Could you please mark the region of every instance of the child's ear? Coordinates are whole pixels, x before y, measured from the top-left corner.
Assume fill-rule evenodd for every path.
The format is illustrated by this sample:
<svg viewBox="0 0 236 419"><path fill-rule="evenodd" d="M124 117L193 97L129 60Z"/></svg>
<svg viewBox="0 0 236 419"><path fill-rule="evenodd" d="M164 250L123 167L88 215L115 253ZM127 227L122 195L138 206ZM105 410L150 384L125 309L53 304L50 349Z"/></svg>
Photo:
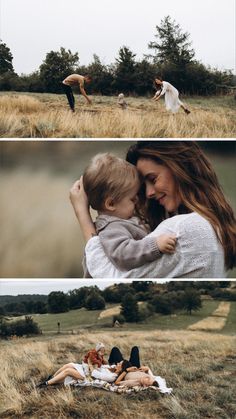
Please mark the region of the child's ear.
<svg viewBox="0 0 236 419"><path fill-rule="evenodd" d="M115 204L113 199L109 197L105 200L105 201L104 205L106 210L113 211L115 210Z"/></svg>

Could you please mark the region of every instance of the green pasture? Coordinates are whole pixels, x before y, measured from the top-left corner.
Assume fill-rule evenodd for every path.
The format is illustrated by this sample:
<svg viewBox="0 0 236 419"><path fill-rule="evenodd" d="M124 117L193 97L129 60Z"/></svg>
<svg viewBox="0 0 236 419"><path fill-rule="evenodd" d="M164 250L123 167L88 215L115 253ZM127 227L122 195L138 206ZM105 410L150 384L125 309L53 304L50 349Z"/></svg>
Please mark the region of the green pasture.
<svg viewBox="0 0 236 419"><path fill-rule="evenodd" d="M98 318L101 311L97 310L90 311L83 308L81 309L73 310L64 313L50 314L51 313L32 315L33 319L37 322L43 333L44 332L56 332L58 328L57 323L60 322L60 327L62 332L65 331L71 331L83 327L88 327L95 326L98 322Z"/></svg>
<svg viewBox="0 0 236 419"><path fill-rule="evenodd" d="M76 310L72 310L66 313L33 315L33 319L37 322L43 333L49 334L57 333L57 323L60 322L61 333L66 332L75 332L83 328L88 329L99 330L104 329L108 330L112 325L112 316L101 319L98 319L99 315L102 312L99 310L89 311L83 308ZM126 323L119 328L112 330L123 331L130 331L135 330L139 331L152 330L186 330L191 325L211 315L218 306L221 301L211 300L203 301L202 309L194 312L190 315L183 311L179 311L171 315L167 315L155 314L145 320L145 321L137 323ZM235 334L236 314L236 302L231 302L231 308L225 327L219 332L225 334ZM107 305L107 308L116 307L118 305Z"/></svg>

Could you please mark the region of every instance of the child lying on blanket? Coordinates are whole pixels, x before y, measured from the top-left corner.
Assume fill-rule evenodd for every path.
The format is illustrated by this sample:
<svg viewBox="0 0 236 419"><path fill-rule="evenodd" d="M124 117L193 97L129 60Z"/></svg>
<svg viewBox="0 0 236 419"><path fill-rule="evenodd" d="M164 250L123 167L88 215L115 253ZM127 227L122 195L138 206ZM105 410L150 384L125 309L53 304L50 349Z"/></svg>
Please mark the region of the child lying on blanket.
<svg viewBox="0 0 236 419"><path fill-rule="evenodd" d="M109 153L95 155L85 172L78 186L87 196L89 205L99 213L95 222L95 226L105 253L112 263L120 270L130 270L161 257L163 253L173 253L176 245L176 237L170 234L163 234L156 237L146 237L148 233L147 226L144 225L139 218L135 217L135 206L137 202L137 194L140 188L140 179L136 167L128 162ZM79 221L83 232L86 227L86 222ZM85 277L89 275L85 260L84 262Z"/></svg>

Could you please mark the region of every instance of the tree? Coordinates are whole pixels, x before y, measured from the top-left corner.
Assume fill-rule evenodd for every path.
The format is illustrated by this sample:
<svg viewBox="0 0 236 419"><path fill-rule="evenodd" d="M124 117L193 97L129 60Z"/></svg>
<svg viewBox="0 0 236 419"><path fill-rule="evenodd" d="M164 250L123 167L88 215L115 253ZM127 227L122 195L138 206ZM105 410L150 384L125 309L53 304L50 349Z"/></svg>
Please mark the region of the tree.
<svg viewBox="0 0 236 419"><path fill-rule="evenodd" d="M155 78L158 73L156 65L149 62L145 59L141 61L136 63L135 72L135 91L138 95L142 95L153 94L154 87L153 86L153 82Z"/></svg>
<svg viewBox="0 0 236 419"><path fill-rule="evenodd" d="M139 313L138 304L135 296L130 293L128 293L122 298L121 309L120 314L124 317L127 322L137 322L139 319Z"/></svg>
<svg viewBox="0 0 236 419"><path fill-rule="evenodd" d="M65 295L62 291L58 291L54 292L53 290L48 296L48 308L49 312L54 313L67 312L69 309L68 298L66 294Z"/></svg>
<svg viewBox="0 0 236 419"><path fill-rule="evenodd" d="M191 47L191 42L189 42L189 33L185 32L185 33L181 31L180 25L175 22L175 20L171 21L171 17L167 15L161 22L160 26L156 26L157 33L154 37L158 40L148 44L149 49L154 50L154 56L150 55L156 63L161 64L171 63L177 66L184 66L192 61L195 54L194 50Z"/></svg>
<svg viewBox="0 0 236 419"><path fill-rule="evenodd" d="M62 91L61 83L65 77L70 74L75 72L75 66L78 65L78 59L79 61L78 53L73 54L70 50L66 51L66 49L61 47L59 52L51 51L47 53L46 58L43 63L40 67L40 78L44 83L46 91L54 93Z"/></svg>
<svg viewBox="0 0 236 419"><path fill-rule="evenodd" d="M134 92L135 88L135 68L136 64L135 59L136 54L133 54L131 50L125 46L120 48L118 57L116 60L115 75L115 79L114 84L116 89L120 92L126 93L130 93Z"/></svg>
<svg viewBox="0 0 236 419"><path fill-rule="evenodd" d="M7 46L7 45L0 40L0 75L1 75L8 72L14 73L14 69L12 64L13 56L11 53L10 49Z"/></svg>
<svg viewBox="0 0 236 419"><path fill-rule="evenodd" d="M192 311L196 311L198 310L202 307L201 298L199 292L192 288L187 288L189 289L186 289L183 295L183 299L182 301L183 307L191 316L192 312Z"/></svg>
<svg viewBox="0 0 236 419"><path fill-rule="evenodd" d="M151 304L155 312L165 315L171 314L173 310L172 308L172 304L169 298L168 299L168 294L166 295L157 295L152 299Z"/></svg>
<svg viewBox="0 0 236 419"><path fill-rule="evenodd" d="M113 82L114 78L112 73L108 67L102 64L99 57L95 54L93 56L93 61L87 68L86 74L87 72L92 78L92 83L90 89L94 92L101 94L107 94L111 93L111 86ZM88 91L89 93L89 88Z"/></svg>
<svg viewBox="0 0 236 419"><path fill-rule="evenodd" d="M85 307L89 310L101 310L105 308L105 301L104 299L98 292L94 291L87 297L85 304Z"/></svg>

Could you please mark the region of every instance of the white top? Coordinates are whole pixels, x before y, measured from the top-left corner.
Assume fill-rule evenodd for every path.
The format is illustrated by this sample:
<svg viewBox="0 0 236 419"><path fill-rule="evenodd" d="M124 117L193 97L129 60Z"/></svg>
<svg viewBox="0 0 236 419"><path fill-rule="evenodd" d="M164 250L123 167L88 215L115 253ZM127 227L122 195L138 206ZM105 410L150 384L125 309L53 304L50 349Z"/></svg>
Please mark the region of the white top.
<svg viewBox="0 0 236 419"><path fill-rule="evenodd" d="M150 236L157 236L164 233L171 233L177 236L177 243L175 253L170 255L165 254L154 262L144 264L140 267L127 271L120 271L113 265L105 254L102 247L98 236L91 238L88 242L85 248L87 267L92 278L193 278L224 278L226 275L224 264L224 251L210 223L205 218L194 212L193 213L174 216L160 223Z"/></svg>
<svg viewBox="0 0 236 419"><path fill-rule="evenodd" d="M161 96L165 94L165 101L166 109L172 111L173 113L177 112L182 103L179 99L179 93L177 89L172 85L169 82L163 81L162 86Z"/></svg>

